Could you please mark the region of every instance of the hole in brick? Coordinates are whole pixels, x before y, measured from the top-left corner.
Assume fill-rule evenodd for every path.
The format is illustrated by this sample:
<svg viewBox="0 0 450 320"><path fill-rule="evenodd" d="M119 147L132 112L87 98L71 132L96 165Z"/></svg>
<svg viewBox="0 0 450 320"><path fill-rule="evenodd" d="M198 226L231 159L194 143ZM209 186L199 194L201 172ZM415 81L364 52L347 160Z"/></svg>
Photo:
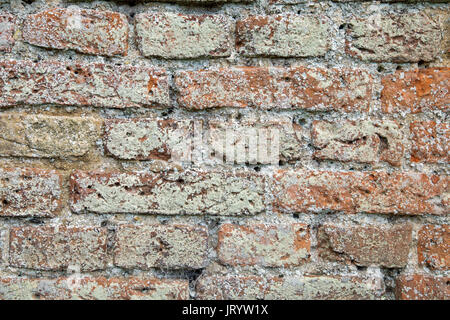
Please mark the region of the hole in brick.
<svg viewBox="0 0 450 320"><path fill-rule="evenodd" d="M37 293L33 293L32 295L34 299L41 299L42 295L40 293L36 292Z"/></svg>
<svg viewBox="0 0 450 320"><path fill-rule="evenodd" d="M299 218L299 214L293 214L293 218L298 219Z"/></svg>
<svg viewBox="0 0 450 320"><path fill-rule="evenodd" d="M359 265L356 266L357 270L362 271L366 270L368 268L364 266L357 266Z"/></svg>
<svg viewBox="0 0 450 320"><path fill-rule="evenodd" d="M39 218L34 217L32 219L31 217L28 221L31 223L36 224L43 224L44 222L43 220Z"/></svg>
<svg viewBox="0 0 450 320"><path fill-rule="evenodd" d="M5 206L9 204L9 203L5 198L2 202L3 206L4 204Z"/></svg>
<svg viewBox="0 0 450 320"><path fill-rule="evenodd" d="M147 293L151 291L155 290L155 288L149 287L137 287L139 288L134 288L134 290L139 291L143 293Z"/></svg>
<svg viewBox="0 0 450 320"><path fill-rule="evenodd" d="M306 119L302 116L294 116L293 121L296 124L303 126L306 124Z"/></svg>
<svg viewBox="0 0 450 320"><path fill-rule="evenodd" d="M389 143L387 138L379 134L376 135L379 137L380 141L380 152L382 152L388 149L389 149Z"/></svg>
<svg viewBox="0 0 450 320"><path fill-rule="evenodd" d="M189 271L187 272L187 276L190 283L195 282L197 279L203 272L203 267L202 269L198 269Z"/></svg>
<svg viewBox="0 0 450 320"><path fill-rule="evenodd" d="M420 68L424 68L428 67L428 63L422 60L421 59L418 63L418 67Z"/></svg>
<svg viewBox="0 0 450 320"><path fill-rule="evenodd" d="M258 172L262 169L260 167L254 167L254 171Z"/></svg>

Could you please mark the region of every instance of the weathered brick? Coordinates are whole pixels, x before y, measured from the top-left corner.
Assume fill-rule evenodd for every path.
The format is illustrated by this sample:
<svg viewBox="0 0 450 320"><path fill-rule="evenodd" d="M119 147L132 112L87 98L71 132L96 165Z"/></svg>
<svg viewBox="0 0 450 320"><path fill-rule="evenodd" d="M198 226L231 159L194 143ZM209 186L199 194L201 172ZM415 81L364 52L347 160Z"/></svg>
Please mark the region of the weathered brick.
<svg viewBox="0 0 450 320"><path fill-rule="evenodd" d="M20 168L0 168L0 216L30 216L51 217L56 215L61 210L61 176L55 171L30 168L18 169Z"/></svg>
<svg viewBox="0 0 450 320"><path fill-rule="evenodd" d="M176 73L175 82L180 106L190 109L202 109L222 107L232 107L237 108L254 107L266 109L278 108L283 109L305 109L317 111L331 110L340 111L368 111L372 94L372 78L367 72L361 69L326 69L299 67L287 68L269 67L236 67L196 71L184 71Z"/></svg>
<svg viewBox="0 0 450 320"><path fill-rule="evenodd" d="M111 56L116 55L126 55L128 46L128 24L126 16L120 13L108 11L90 10L75 8L70 9L62 8L55 8L27 16L23 25L22 35L25 42L38 46L55 49L72 49L82 53Z"/></svg>
<svg viewBox="0 0 450 320"><path fill-rule="evenodd" d="M14 37L16 18L12 15L8 13L4 12L0 12L0 51L9 52L11 52L13 46L15 42Z"/></svg>
<svg viewBox="0 0 450 320"><path fill-rule="evenodd" d="M202 120L169 120L146 118L120 119L109 119L105 121L104 145L106 152L119 159L136 159L141 160L158 159L176 161L194 159L194 151L198 144L204 142L201 146L204 150L203 160L222 161L241 163L264 164L274 163L278 164L279 160L286 161L294 161L302 158L305 153L306 143L304 138L305 130L290 119L281 117L265 121L261 120L253 120L227 121L211 120L207 122ZM195 141L196 133L201 138L201 142ZM237 145L242 146L242 150L238 149Z"/></svg>
<svg viewBox="0 0 450 320"><path fill-rule="evenodd" d="M261 164L277 164L281 161L293 161L301 159L305 154L305 148L307 144L304 138L304 131L302 127L292 122L292 120L280 117L265 121L261 120L218 121L214 120L209 121L208 126L209 133L208 137L208 145L211 149L212 154L221 161L223 157L228 162L244 163Z"/></svg>
<svg viewBox="0 0 450 320"><path fill-rule="evenodd" d="M380 266L390 268L399 268L403 267L407 264L408 260L409 249L411 244L412 228L410 224L390 225L377 225L363 226L348 224L342 225L326 224L320 227L319 234L319 248L320 256L327 260L352 262L359 266Z"/></svg>
<svg viewBox="0 0 450 320"><path fill-rule="evenodd" d="M240 265L257 265L269 267L282 267L296 266L301 264L309 257L311 243L309 229L307 225L299 223L288 225L269 225L259 224L244 226L229 224L223 224L219 230L218 251L219 258L222 263L235 266Z"/></svg>
<svg viewBox="0 0 450 320"><path fill-rule="evenodd" d="M85 155L100 135L100 130L101 122L91 117L71 117L65 116L33 115L22 113L12 113L0 113L0 156L4 156L42 158L56 158L77 157Z"/></svg>
<svg viewBox="0 0 450 320"><path fill-rule="evenodd" d="M173 157L177 159L177 155L183 151L182 147L189 144L188 138L193 133L192 121L187 120L183 121L143 118L136 118L132 119L110 119L105 121L105 126L104 145L107 152L117 158L122 159L135 159L142 160L157 159L168 160Z"/></svg>
<svg viewBox="0 0 450 320"><path fill-rule="evenodd" d="M432 269L441 269L446 270L450 269L450 225L425 225L420 230L418 234L418 242L417 247L419 263L422 265Z"/></svg>
<svg viewBox="0 0 450 320"><path fill-rule="evenodd" d="M256 214L261 212L265 209L264 198L264 178L260 175L242 172L236 173L189 171L180 173L174 172L157 173L135 172L131 173L107 172L91 172L75 171L71 176L70 180L72 193L71 207L74 212L120 213L163 214L167 215L178 214L186 214L197 215L201 214L220 215L235 215Z"/></svg>
<svg viewBox="0 0 450 320"><path fill-rule="evenodd" d="M188 280L181 280L131 277L130 278L81 277L83 278L62 278L50 279L42 278L36 279L14 278L0 278L0 300L33 300L37 299L46 300L184 300L189 298Z"/></svg>
<svg viewBox="0 0 450 320"><path fill-rule="evenodd" d="M206 228L187 225L123 225L118 228L116 235L116 246L114 259L115 265L126 268L131 268L148 269L153 267L179 269L185 268L198 269L204 267L207 251L207 245L208 233Z"/></svg>
<svg viewBox="0 0 450 320"><path fill-rule="evenodd" d="M396 122L387 120L379 121L364 120L362 121L349 121L334 123L326 121L314 121L312 129L312 139L314 147L317 149L314 153L315 159L328 160L334 160L344 162L353 161L357 162L374 164L381 161L385 161L393 165L400 166L404 151L403 142L404 144L401 128Z"/></svg>
<svg viewBox="0 0 450 320"><path fill-rule="evenodd" d="M167 74L163 69L131 66L118 66L110 64L96 63L82 63L47 61L35 62L19 60L0 61L0 107L28 104L32 105L51 104L75 106L89 106L115 108L122 108L129 107L169 105L169 94Z"/></svg>
<svg viewBox="0 0 450 320"><path fill-rule="evenodd" d="M363 18L354 18L349 21L348 35L346 51L351 55L359 58L363 60L376 61L380 62L384 61L397 62L407 62L430 61L436 58L439 53L441 46L441 30L439 22L432 18L425 12L417 13L393 14L383 15L379 13Z"/></svg>
<svg viewBox="0 0 450 320"><path fill-rule="evenodd" d="M9 258L10 266L41 270L62 270L70 267L71 269L83 271L88 271L104 269L106 262L107 234L105 228L85 227L46 226L42 227L15 227L10 229Z"/></svg>
<svg viewBox="0 0 450 320"><path fill-rule="evenodd" d="M352 277L311 276L297 277L292 276L280 278L263 277L255 276L205 276L198 279L196 288L198 299L219 300L259 300L263 299L274 300L326 300L330 299L339 300L358 300L377 299L381 298L384 292L384 286L376 279L366 279Z"/></svg>
<svg viewBox="0 0 450 320"><path fill-rule="evenodd" d="M450 125L447 123L437 123L433 121L415 121L410 124L410 129L412 137L411 158L412 162L443 163L447 163L450 162Z"/></svg>
<svg viewBox="0 0 450 320"><path fill-rule="evenodd" d="M450 68L431 68L427 69L418 69L407 71L398 70L394 74L386 76L382 80L383 89L381 93L382 112L391 113L405 112L418 113L431 110L437 110L448 111L450 104L450 95L449 91L450 83Z"/></svg>
<svg viewBox="0 0 450 320"><path fill-rule="evenodd" d="M449 180L448 176L429 175L412 172L393 173L383 172L348 172L326 171L292 170L278 170L274 176L275 181L273 206L277 211L286 212L305 212L342 211L346 213L355 213L359 212L387 214L402 214L417 215L424 214L445 215L449 213Z"/></svg>
<svg viewBox="0 0 450 320"><path fill-rule="evenodd" d="M308 15L290 15L251 16L236 23L236 46L239 52L245 56L303 57L316 56L323 56L330 49L330 36L329 25L324 17L320 17Z"/></svg>
<svg viewBox="0 0 450 320"><path fill-rule="evenodd" d="M403 300L450 300L450 277L439 277L416 274L412 275L403 275L398 278L396 284L396 298Z"/></svg>
<svg viewBox="0 0 450 320"><path fill-rule="evenodd" d="M231 20L223 15L186 15L166 12L166 13L140 14L136 16L136 29L138 45L142 54L147 57L161 57L169 59L183 59L203 57L228 57L231 53Z"/></svg>

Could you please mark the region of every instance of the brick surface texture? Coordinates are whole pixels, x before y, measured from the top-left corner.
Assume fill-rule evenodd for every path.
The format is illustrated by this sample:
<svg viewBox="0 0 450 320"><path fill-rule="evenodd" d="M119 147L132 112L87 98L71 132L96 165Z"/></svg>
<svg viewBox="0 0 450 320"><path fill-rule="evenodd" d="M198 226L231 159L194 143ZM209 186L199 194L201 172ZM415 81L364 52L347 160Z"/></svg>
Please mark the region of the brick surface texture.
<svg viewBox="0 0 450 320"><path fill-rule="evenodd" d="M450 300L450 2L443 0L318 0L214 0L96 1L66 0L0 1L0 300L265 300Z"/></svg>

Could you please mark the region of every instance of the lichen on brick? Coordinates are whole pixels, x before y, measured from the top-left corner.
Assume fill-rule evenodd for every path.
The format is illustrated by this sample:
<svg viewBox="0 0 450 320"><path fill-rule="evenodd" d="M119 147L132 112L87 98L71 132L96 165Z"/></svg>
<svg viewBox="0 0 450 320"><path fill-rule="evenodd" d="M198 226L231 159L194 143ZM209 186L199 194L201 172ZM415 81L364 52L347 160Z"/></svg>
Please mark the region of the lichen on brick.
<svg viewBox="0 0 450 320"><path fill-rule="evenodd" d="M214 172L189 171L181 173L162 173L154 174L142 172L128 173L83 172L78 170L71 175L71 188L72 194L71 207L74 212L117 213L158 214L169 215L180 214L197 215L201 214L216 215L253 215L261 212L265 209L264 196L264 177L256 174L239 173L235 174Z"/></svg>

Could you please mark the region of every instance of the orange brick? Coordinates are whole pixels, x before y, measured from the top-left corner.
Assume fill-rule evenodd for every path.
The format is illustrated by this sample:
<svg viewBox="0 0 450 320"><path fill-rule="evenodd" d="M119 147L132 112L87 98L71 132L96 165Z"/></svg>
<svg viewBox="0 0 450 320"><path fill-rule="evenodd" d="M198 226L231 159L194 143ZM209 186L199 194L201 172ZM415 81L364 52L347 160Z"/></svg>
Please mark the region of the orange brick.
<svg viewBox="0 0 450 320"><path fill-rule="evenodd" d="M409 71L397 70L394 74L386 76L382 80L383 89L381 93L382 111L388 113L408 112L415 113L431 110L437 110L448 111L450 104L450 94L449 90L450 84L450 68L431 68L427 69L418 69Z"/></svg>
<svg viewBox="0 0 450 320"><path fill-rule="evenodd" d="M120 13L108 11L56 8L29 15L25 20L22 33L24 41L37 46L56 49L72 49L82 53L111 56L116 55L126 55L128 46L128 22L126 16Z"/></svg>
<svg viewBox="0 0 450 320"><path fill-rule="evenodd" d="M440 277L414 274L412 275L403 275L398 278L396 282L396 298L402 300L450 300L450 277Z"/></svg>
<svg viewBox="0 0 450 320"><path fill-rule="evenodd" d="M437 123L433 121L414 121L410 126L410 131L412 136L411 159L412 162L441 163L446 163L450 162L450 125L447 123Z"/></svg>
<svg viewBox="0 0 450 320"><path fill-rule="evenodd" d="M236 67L207 70L178 72L175 77L175 83L178 94L178 102L183 108L199 110L211 108L226 107L240 108L251 107L266 109L278 108L283 109L304 109L316 111L332 110L345 112L358 111L368 111L372 94L372 77L362 69L328 69L297 67L290 68Z"/></svg>
<svg viewBox="0 0 450 320"><path fill-rule="evenodd" d="M420 230L418 234L418 242L417 247L419 263L420 264L431 269L439 269L446 270L450 269L450 225L425 225Z"/></svg>
<svg viewBox="0 0 450 320"><path fill-rule="evenodd" d="M359 212L389 214L407 214L414 215L427 214L444 215L449 213L448 200L446 195L449 191L449 178L445 176L431 175L409 172L398 173L376 172L340 172L334 171L280 170L275 173L274 200L273 205L275 210L285 212L305 212L340 211L347 213L355 213Z"/></svg>

